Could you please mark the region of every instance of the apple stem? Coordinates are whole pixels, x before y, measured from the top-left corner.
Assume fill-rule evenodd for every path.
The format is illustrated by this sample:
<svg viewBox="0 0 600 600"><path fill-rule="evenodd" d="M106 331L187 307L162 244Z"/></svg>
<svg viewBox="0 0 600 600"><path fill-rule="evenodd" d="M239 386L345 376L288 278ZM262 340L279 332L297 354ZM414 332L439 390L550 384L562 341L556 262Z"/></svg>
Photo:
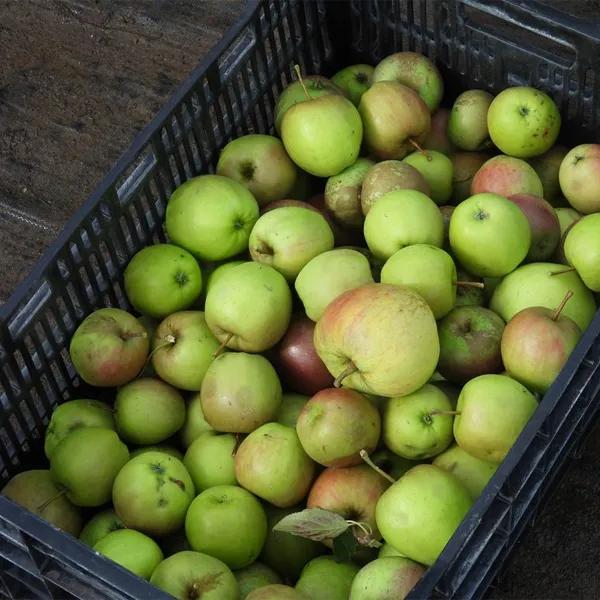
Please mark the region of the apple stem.
<svg viewBox="0 0 600 600"><path fill-rule="evenodd" d="M155 352L162 348L166 347L166 346L175 344L176 339L171 333L165 336L164 340L154 348L152 350L149 354L145 361L144 366L140 371L137 376L138 379L144 370L150 362Z"/></svg>
<svg viewBox="0 0 600 600"><path fill-rule="evenodd" d="M557 321L561 313L569 299L573 297L574 293L573 292L569 290L559 305L554 312L552 318L553 321Z"/></svg>
<svg viewBox="0 0 600 600"><path fill-rule="evenodd" d="M65 488L61 490L56 494L45 501L40 505L37 507L36 511L41 513L44 509L54 501L67 493L67 489Z"/></svg>
<svg viewBox="0 0 600 600"><path fill-rule="evenodd" d="M301 74L300 66L297 63L294 67L294 69L298 78L298 80L300 84L303 89L308 100L312 99L306 87Z"/></svg>
<svg viewBox="0 0 600 600"><path fill-rule="evenodd" d="M334 387L340 388L344 379L359 370L352 362L334 379Z"/></svg>
<svg viewBox="0 0 600 600"><path fill-rule="evenodd" d="M375 464L370 457L368 453L365 449L361 449L359 454L363 461L367 464L373 469L380 475L391 483L395 483L395 480L388 474Z"/></svg>
<svg viewBox="0 0 600 600"><path fill-rule="evenodd" d="M411 138L408 139L409 142L416 150L424 155L428 161L432 161L432 157L430 153L426 150L415 140Z"/></svg>
<svg viewBox="0 0 600 600"><path fill-rule="evenodd" d="M471 287L475 288L484 289L486 285L482 282L462 281L456 281L455 284L456 286L465 287Z"/></svg>
<svg viewBox="0 0 600 600"><path fill-rule="evenodd" d="M213 358L217 357L223 353L227 345L231 340L233 336L233 332L230 332L221 343L220 345L217 349L213 354Z"/></svg>
<svg viewBox="0 0 600 600"><path fill-rule="evenodd" d="M429 412L429 415L434 415L432 416L439 415L446 415L448 416L461 415L462 411L451 411L437 410L437 409Z"/></svg>
<svg viewBox="0 0 600 600"><path fill-rule="evenodd" d="M234 456L236 455L237 451L238 450L241 443L241 436L239 432L234 434L235 442L231 455Z"/></svg>
<svg viewBox="0 0 600 600"><path fill-rule="evenodd" d="M577 270L573 267L569 267L571 268L563 269L565 270L555 271L551 272L550 275L553 276L571 272L575 271Z"/></svg>

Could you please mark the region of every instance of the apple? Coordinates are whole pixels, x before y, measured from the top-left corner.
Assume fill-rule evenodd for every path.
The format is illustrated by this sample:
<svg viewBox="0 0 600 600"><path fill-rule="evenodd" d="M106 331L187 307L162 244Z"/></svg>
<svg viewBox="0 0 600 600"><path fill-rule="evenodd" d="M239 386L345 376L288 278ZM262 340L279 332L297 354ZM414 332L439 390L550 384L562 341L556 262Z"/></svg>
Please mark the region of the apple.
<svg viewBox="0 0 600 600"><path fill-rule="evenodd" d="M455 443L446 450L433 459L433 464L453 474L467 489L475 501L480 496L489 481L497 470L498 465L494 463L485 461L472 456Z"/></svg>
<svg viewBox="0 0 600 600"><path fill-rule="evenodd" d="M358 106L363 93L370 87L374 70L373 66L365 64L356 64L344 68L337 72L330 80L343 90L354 105Z"/></svg>
<svg viewBox="0 0 600 600"><path fill-rule="evenodd" d="M555 207L567 205L562 195L559 180L559 170L562 162L568 151L564 146L559 145L555 145L546 152L538 156L528 159L529 164L534 168L542 183L545 200Z"/></svg>
<svg viewBox="0 0 600 600"><path fill-rule="evenodd" d="M310 487L315 471L315 465L303 448L294 429L277 423L268 423L251 432L241 443L235 455L235 474L240 485L261 498L278 507L287 507L295 505L304 498Z"/></svg>
<svg viewBox="0 0 600 600"><path fill-rule="evenodd" d="M483 287L480 287L472 285L457 285L455 306L482 306L487 303L486 300L486 292L485 285L483 278L477 277L465 270L459 268L457 271L457 280L460 282L468 282L471 284L483 284Z"/></svg>
<svg viewBox="0 0 600 600"><path fill-rule="evenodd" d="M375 68L372 79L373 83L384 81L397 81L416 91L426 104L429 111L434 112L438 107L443 95L443 80L434 63L427 57L418 53L405 51L391 54L378 63Z"/></svg>
<svg viewBox="0 0 600 600"><path fill-rule="evenodd" d="M362 182L366 174L375 163L369 159L360 157L356 162L345 169L338 174L331 177L327 180L324 195L325 205L341 225L351 228L361 228L364 220L361 204L361 190Z"/></svg>
<svg viewBox="0 0 600 600"><path fill-rule="evenodd" d="M154 318L161 319L174 312L187 309L199 298L202 288L202 273L197 261L186 249L170 244L157 244L144 248L135 254L126 267L124 274L124 284L127 297L137 311Z"/></svg>
<svg viewBox="0 0 600 600"><path fill-rule="evenodd" d="M6 497L70 535L77 537L80 533L82 526L82 518L79 508L75 505L61 493L62 489L55 484L49 470L34 469L20 472L13 476L1 489L0 494Z"/></svg>
<svg viewBox="0 0 600 600"><path fill-rule="evenodd" d="M142 370L148 354L149 341L146 331L134 316L118 308L103 308L95 311L86 317L76 330L71 340L69 350L71 360L78 375L88 384L100 387L114 387L122 385L133 379Z"/></svg>
<svg viewBox="0 0 600 600"><path fill-rule="evenodd" d="M399 249L412 244L422 243L441 247L443 244L444 228L442 216L436 204L420 191L403 189L389 192L377 200L365 218L364 233L367 244L372 253L378 258L386 260Z"/></svg>
<svg viewBox="0 0 600 600"><path fill-rule="evenodd" d="M420 294L430 307L436 319L443 318L454 306L456 301L457 281L456 267L450 255L438 247L425 244L415 244L400 249L389 258L384 265L381 272L381 283L405 286Z"/></svg>
<svg viewBox="0 0 600 600"><path fill-rule="evenodd" d="M128 449L121 441L114 430L101 427L84 427L73 430L55 447L50 460L50 473L53 481L59 489L66 489L66 497L76 506L91 507L100 506L110 500L113 483L122 466L126 463L129 457ZM103 457L100 462L97 457Z"/></svg>
<svg viewBox="0 0 600 600"><path fill-rule="evenodd" d="M158 376L166 382L180 389L192 391L199 391L205 374L219 346L219 342L213 334L207 322L205 313L198 311L181 311L170 315L163 320L155 331L152 346L152 364Z"/></svg>
<svg viewBox="0 0 600 600"><path fill-rule="evenodd" d="M278 376L270 362L264 356L240 352L229 352L216 357L209 367L202 384L201 395L202 411L207 422L217 431L237 433L248 433L274 418L281 404L282 389Z"/></svg>
<svg viewBox="0 0 600 600"><path fill-rule="evenodd" d="M516 194L530 194L543 198L543 189L541 181L534 169L525 161L511 156L499 155L488 159L475 174L471 183L471 194L490 192L506 197Z"/></svg>
<svg viewBox="0 0 600 600"><path fill-rule="evenodd" d="M452 194L453 168L452 161L444 154L431 149L425 152L414 152L405 157L403 161L416 168L422 175L429 185L431 190L430 197L438 204L444 204L449 200Z"/></svg>
<svg viewBox="0 0 600 600"><path fill-rule="evenodd" d="M187 510L194 496L194 486L192 480L183 463L176 458L162 452L146 452L130 460L119 472L114 482L112 493L113 504L117 514L127 528L135 529L152 536L160 537L174 532L183 525Z"/></svg>
<svg viewBox="0 0 600 600"><path fill-rule="evenodd" d="M253 590L246 598L246 600L307 600L306 596L297 591L293 587L282 584L271 584Z"/></svg>
<svg viewBox="0 0 600 600"><path fill-rule="evenodd" d="M508 275L499 283L494 292L489 307L498 314L507 322L517 313L526 308L540 306L554 310L569 291L573 293L572 297L564 308L562 314L572 319L584 331L592 320L596 311L596 304L592 293L585 286L577 273L560 264L544 262L524 265Z"/></svg>
<svg viewBox="0 0 600 600"><path fill-rule="evenodd" d="M222 277L222 275L230 270L234 267L243 264L249 261L239 260L233 260L221 264L215 267L208 275L206 279L206 283L204 287L205 295L208 294L208 291L212 285Z"/></svg>
<svg viewBox="0 0 600 600"><path fill-rule="evenodd" d="M364 465L325 469L316 479L310 491L307 501L307 508L319 508L337 513L345 518L365 524L371 531L371 538L377 540L381 537L375 521L375 512L378 501L389 485L388 481L380 475L369 466ZM366 534L357 528L354 533L359 542L365 541Z"/></svg>
<svg viewBox="0 0 600 600"><path fill-rule="evenodd" d="M369 284L344 293L331 303L315 327L314 338L315 349L329 370L336 378L336 383L360 391L382 396L402 396L418 389L432 376L439 358L439 343L435 319L429 307L419 294L407 288L388 284Z"/></svg>
<svg viewBox="0 0 600 600"><path fill-rule="evenodd" d="M488 92L483 90L473 89L464 92L459 95L452 106L448 124L448 136L450 140L457 148L467 151L478 151L491 145L487 119L488 110L493 100L493 96Z"/></svg>
<svg viewBox="0 0 600 600"><path fill-rule="evenodd" d="M437 151L449 155L453 152L454 148L448 136L448 124L450 113L448 109L439 107L431 116L431 128L429 133L424 142L424 148Z"/></svg>
<svg viewBox="0 0 600 600"><path fill-rule="evenodd" d="M332 387L334 379L314 348L313 338L315 323L303 315L297 314L292 317L289 327L281 340L272 352L271 359L278 373L285 388L301 394L312 395L322 389Z"/></svg>
<svg viewBox="0 0 600 600"><path fill-rule="evenodd" d="M362 253L352 249L340 248L324 252L311 259L302 269L296 278L295 287L299 297L303 303L307 316L315 322L319 320L326 308L333 300L346 291L373 282L370 264L367 258Z"/></svg>
<svg viewBox="0 0 600 600"><path fill-rule="evenodd" d="M241 599L245 599L249 593L256 589L272 584L281 584L281 579L277 573L269 567L257 561L256 561L246 567L236 570L234 574L239 586Z"/></svg>
<svg viewBox="0 0 600 600"><path fill-rule="evenodd" d="M463 306L454 309L438 323L438 329L440 344L440 357L438 365L439 372L448 380L461 385L474 377L487 373L497 373L503 371L503 366L501 354L501 341L505 325L504 321L493 311L481 306Z"/></svg>
<svg viewBox="0 0 600 600"><path fill-rule="evenodd" d="M188 399L186 405L186 416L184 424L179 432L179 437L184 448L188 448L195 439L206 432L215 431L207 422L202 411L201 400L201 395L198 391Z"/></svg>
<svg viewBox="0 0 600 600"><path fill-rule="evenodd" d="M470 455L485 461L500 464L503 460L536 409L538 404L534 395L518 381L506 375L486 374L475 378L466 383L462 389L457 405L457 415L454 421L454 434L457 444Z"/></svg>
<svg viewBox="0 0 600 600"><path fill-rule="evenodd" d="M450 155L453 166L452 197L451 197L453 204L457 205L471 195L471 187L473 178L481 167L491 156L480 152L456 152Z"/></svg>
<svg viewBox="0 0 600 600"><path fill-rule="evenodd" d="M235 485L237 481L235 476L234 457L237 441L235 435L230 433L218 434L208 432L195 439L187 450L183 458L183 462L194 483L195 491L200 492L214 486L225 485Z"/></svg>
<svg viewBox="0 0 600 600"><path fill-rule="evenodd" d="M216 261L235 256L246 249L251 229L258 218L259 210L255 198L243 185L232 179L218 175L202 175L188 180L174 191L167 204L165 220L166 232L173 243L184 248L199 259L206 261Z"/></svg>
<svg viewBox="0 0 600 600"><path fill-rule="evenodd" d="M307 402L297 420L296 430L303 448L314 461L324 466L337 467L361 464L360 450L364 449L370 452L376 448L381 430L381 420L377 408L364 396L354 390L331 388L320 391Z"/></svg>
<svg viewBox="0 0 600 600"><path fill-rule="evenodd" d="M283 336L286 331L291 318L292 304L291 292L284 277L272 267L254 262L248 262L231 269L220 278L209 291L205 305L207 325L222 344L229 348L249 352L262 352L274 346Z"/></svg>
<svg viewBox="0 0 600 600"><path fill-rule="evenodd" d="M180 460L183 460L183 455L181 451L175 447L164 444L159 444L155 445L150 445L139 447L134 450L130 454L130 459L140 455L146 452L162 452L174 457Z"/></svg>
<svg viewBox="0 0 600 600"><path fill-rule="evenodd" d="M581 213L577 212L576 209L559 207L554 209L559 222L561 237L562 237L568 228L582 217Z"/></svg>
<svg viewBox="0 0 600 600"><path fill-rule="evenodd" d="M531 245L531 230L528 220L520 208L514 203L498 194L490 193L481 193L472 196L458 205L452 215L450 223L449 234L451 248L458 261L468 270L477 276L503 276L514 270L526 257Z"/></svg>
<svg viewBox="0 0 600 600"><path fill-rule="evenodd" d="M173 387L156 378L142 378L129 383L118 390L115 402L115 420L118 433L124 441L139 445L155 444L167 439L181 428L185 421L185 403L180 393Z"/></svg>
<svg viewBox="0 0 600 600"><path fill-rule="evenodd" d="M376 559L363 567L358 573L352 583L349 600L402 600L407 597L410 592L425 573L425 569L419 564L407 558L398 556L391 556Z"/></svg>
<svg viewBox="0 0 600 600"><path fill-rule="evenodd" d="M428 566L434 563L474 502L465 486L453 475L436 466L428 464L422 464L414 467L383 493L376 506L376 519L377 525L385 541L412 560Z"/></svg>
<svg viewBox="0 0 600 600"><path fill-rule="evenodd" d="M126 569L143 579L149 580L154 570L163 559L162 551L156 542L146 535L131 529L120 529L109 533L96 543L92 548L97 552L107 557Z"/></svg>
<svg viewBox="0 0 600 600"><path fill-rule="evenodd" d="M573 225L566 235L564 246L565 255L570 265L574 267L585 285L592 291L600 292L600 213L585 216Z"/></svg>
<svg viewBox="0 0 600 600"><path fill-rule="evenodd" d="M55 448L66 436L74 430L81 427L96 426L114 430L115 426L112 408L106 403L94 400L82 399L76 399L64 403L56 407L52 413L45 435L44 450L46 457L50 459Z"/></svg>
<svg viewBox="0 0 600 600"><path fill-rule="evenodd" d="M223 149L220 154L216 169L217 174L236 180L250 191L260 206L276 200L287 198L292 190L296 181L297 173L297 168L287 154L281 140L272 136L260 134L249 134L235 139L228 143Z"/></svg>
<svg viewBox="0 0 600 600"><path fill-rule="evenodd" d="M309 396L295 393L284 393L282 396L282 402L280 408L275 416L274 421L292 428L296 428L298 417L305 405L309 401Z"/></svg>
<svg viewBox="0 0 600 600"><path fill-rule="evenodd" d="M259 501L249 491L234 485L218 485L201 492L190 504L185 520L186 536L193 550L208 554L221 560L232 569L243 568L252 563L259 555L267 535L267 518L264 510Z"/></svg>
<svg viewBox="0 0 600 600"><path fill-rule="evenodd" d="M403 189L414 189L423 193L429 197L431 190L429 185L419 171L410 165L402 161L396 160L387 160L377 163L369 169L362 183L361 196L361 205L363 213L366 216L374 203L381 197L388 192Z"/></svg>
<svg viewBox="0 0 600 600"><path fill-rule="evenodd" d="M521 158L527 158L540 155L549 150L557 139L561 124L561 118L559 110L554 101L546 93L531 87L518 86L505 89L494 98L487 113L487 119L489 134L494 144L505 154Z"/></svg>
<svg viewBox="0 0 600 600"><path fill-rule="evenodd" d="M348 600L353 580L360 568L351 562L340 562L332 556L321 556L313 559L305 565L299 579L296 584L295 589L303 594L307 599L318 600L325 598L329 600Z"/></svg>
<svg viewBox="0 0 600 600"><path fill-rule="evenodd" d="M111 532L124 528L123 523L112 508L108 508L97 513L85 524L79 535L80 541L89 546L92 547L100 540Z"/></svg>
<svg viewBox="0 0 600 600"><path fill-rule="evenodd" d="M369 152L379 159L400 159L414 149L422 146L430 130L431 124L430 111L419 95L409 87L395 81L377 81L363 94L358 108L364 127L364 142Z"/></svg>
<svg viewBox="0 0 600 600"><path fill-rule="evenodd" d="M149 582L168 594L180 599L225 600L239 600L239 589L236 579L231 571L222 561L209 555L193 551L181 551L163 560L155 569Z"/></svg>
<svg viewBox="0 0 600 600"><path fill-rule="evenodd" d="M560 166L559 173L560 188L571 206L581 213L586 214L600 212L600 177L599 173L600 157L600 144L581 144L571 149L564 158Z"/></svg>

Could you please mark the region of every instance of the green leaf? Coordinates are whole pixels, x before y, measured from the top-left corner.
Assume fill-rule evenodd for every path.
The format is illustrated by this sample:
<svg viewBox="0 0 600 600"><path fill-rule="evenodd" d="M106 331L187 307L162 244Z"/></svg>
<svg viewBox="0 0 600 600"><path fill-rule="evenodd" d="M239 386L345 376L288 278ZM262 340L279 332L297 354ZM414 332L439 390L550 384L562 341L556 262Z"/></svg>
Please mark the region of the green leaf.
<svg viewBox="0 0 600 600"><path fill-rule="evenodd" d="M351 560L354 554L360 547L359 543L351 529L348 529L336 537L333 541L333 552L335 559L341 562L346 562Z"/></svg>
<svg viewBox="0 0 600 600"><path fill-rule="evenodd" d="M273 528L273 530L286 532L294 535L307 538L316 541L323 541L329 539L336 538L348 530L350 526L343 517L333 512L318 508L312 508L303 510L299 512L288 515L279 521Z"/></svg>

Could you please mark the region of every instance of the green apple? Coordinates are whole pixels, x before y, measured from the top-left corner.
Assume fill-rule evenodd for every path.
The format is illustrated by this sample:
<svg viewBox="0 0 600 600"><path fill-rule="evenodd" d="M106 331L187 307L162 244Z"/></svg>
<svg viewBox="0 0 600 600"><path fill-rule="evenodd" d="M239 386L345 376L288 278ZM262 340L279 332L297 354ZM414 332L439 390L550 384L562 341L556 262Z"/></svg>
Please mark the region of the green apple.
<svg viewBox="0 0 600 600"><path fill-rule="evenodd" d="M224 562L209 555L193 551L181 551L165 559L157 566L150 579L150 583L179 600L201 599L206 600L239 600L239 587L233 574Z"/></svg>
<svg viewBox="0 0 600 600"><path fill-rule="evenodd" d="M569 264L575 267L584 284L592 291L600 292L600 213L585 216L572 226L566 236L564 244L564 251Z"/></svg>
<svg viewBox="0 0 600 600"><path fill-rule="evenodd" d="M240 485L254 494L276 506L283 507L293 506L302 500L309 490L315 470L315 464L305 452L294 429L277 423L268 423L251 432L241 443L235 455L235 474Z"/></svg>
<svg viewBox="0 0 600 600"><path fill-rule="evenodd" d="M258 220L252 230L249 241L249 249L253 260L273 267L288 279L293 281L304 266L313 258L321 253L332 249L334 245L334 237L331 228L323 216L315 211L300 207L288 206L275 209L263 214Z"/></svg>
<svg viewBox="0 0 600 600"><path fill-rule="evenodd" d="M488 462L501 463L536 409L538 404L534 395L517 381L505 375L487 374L475 378L466 383L462 389L457 405L457 415L454 421L454 434L457 444L470 455Z"/></svg>
<svg viewBox="0 0 600 600"><path fill-rule="evenodd" d="M344 248L339 248L324 252L313 258L302 268L295 281L295 288L304 306L307 316L315 322L319 320L326 308L333 300L346 291L368 283L373 283L373 278L369 261L362 253L352 249Z"/></svg>
<svg viewBox="0 0 600 600"><path fill-rule="evenodd" d="M114 531L124 528L124 524L113 509L109 508L96 513L85 525L81 531L79 538L85 544L92 547L105 536Z"/></svg>
<svg viewBox="0 0 600 600"><path fill-rule="evenodd" d="M429 185L431 190L430 197L439 205L444 204L449 200L452 194L453 170L453 164L449 157L442 153L434 150L428 150L425 152L414 152L405 157L403 161L409 164L418 170Z"/></svg>
<svg viewBox="0 0 600 600"><path fill-rule="evenodd" d="M384 492L377 503L376 512L377 525L385 541L390 544L407 557L424 565L432 565L436 560L472 505L473 501L466 487L453 475L436 466L428 464L422 464L414 467Z"/></svg>
<svg viewBox="0 0 600 600"><path fill-rule="evenodd" d="M232 179L218 175L202 175L190 179L178 187L169 199L166 210L165 225L168 236L173 243L184 248L201 260L210 261L222 260L236 255L246 249L251 229L258 218L259 210L257 202L254 197L243 185Z"/></svg>
<svg viewBox="0 0 600 600"><path fill-rule="evenodd" d="M381 259L386 260L398 250L406 246L419 243L435 245L439 247L443 246L444 232L443 218L436 204L429 198L419 191L403 189L389 192L377 200L365 218L364 233L368 247L375 256Z"/></svg>
<svg viewBox="0 0 600 600"><path fill-rule="evenodd" d="M201 400L201 394L199 392L194 394L187 400L186 407L186 416L184 424L179 433L179 437L184 448L188 448L195 439L206 432L215 431L207 422L202 411Z"/></svg>
<svg viewBox="0 0 600 600"><path fill-rule="evenodd" d="M211 286L222 277L222 275L230 270L235 266L243 264L249 261L239 260L232 260L221 264L212 270L208 275L206 281L205 290L205 294L207 294Z"/></svg>
<svg viewBox="0 0 600 600"><path fill-rule="evenodd" d="M433 459L433 464L451 473L467 488L474 500L478 498L497 469L498 465L492 462L488 462L472 456L455 443L446 450Z"/></svg>
<svg viewBox="0 0 600 600"><path fill-rule="evenodd" d="M129 451L119 438L114 430L101 427L84 427L73 430L55 447L50 460L50 472L53 480L59 489L65 489L67 498L74 504L79 506L92 507L100 506L110 500L113 483L122 466L128 461Z"/></svg>
<svg viewBox="0 0 600 600"><path fill-rule="evenodd" d="M235 475L234 458L237 442L235 435L230 433L218 434L207 432L194 440L187 450L183 458L183 462L193 481L196 491L200 492L214 486L225 485L235 485L237 481Z"/></svg>
<svg viewBox="0 0 600 600"><path fill-rule="evenodd" d="M171 244L157 244L144 248L136 253L126 267L123 278L126 294L133 307L139 312L154 318L161 319L174 312L187 309L199 298L202 288L202 273L197 261L187 250Z"/></svg>
<svg viewBox="0 0 600 600"><path fill-rule="evenodd" d="M442 318L453 308L456 302L457 286L457 276L455 264L449 254L437 247L425 244L416 244L400 249L389 258L384 265L381 272L381 282L386 283L406 286L418 293L424 298L430 307L436 319Z"/></svg>
<svg viewBox="0 0 600 600"><path fill-rule="evenodd" d="M281 584L271 584L253 590L246 598L246 600L308 600L305 596L290 586Z"/></svg>
<svg viewBox="0 0 600 600"><path fill-rule="evenodd" d="M562 314L572 319L584 331L592 320L596 311L596 304L592 293L585 286L576 272L571 271L564 265L546 262L523 265L508 275L499 283L494 292L489 306L507 322L520 311L526 308L540 306L553 310L560 305L567 292L572 292L573 296L563 309Z"/></svg>
<svg viewBox="0 0 600 600"><path fill-rule="evenodd" d="M217 431L237 433L249 433L265 423L273 420L281 404L282 389L277 373L269 361L264 356L239 352L228 352L217 357L209 367L203 382L201 392L202 411L207 422Z"/></svg>
<svg viewBox="0 0 600 600"><path fill-rule="evenodd" d="M185 523L186 536L193 550L205 553L220 559L232 569L242 568L251 564L259 555L267 535L267 518L263 508L255 496L244 489L234 485L217 485L202 492L193 500L186 514Z"/></svg>
<svg viewBox="0 0 600 600"><path fill-rule="evenodd" d="M481 276L503 276L514 270L527 256L531 243L531 232L528 220L518 206L502 196L491 193L476 194L459 204L453 212L450 223L449 236L451 248L460 263L473 274Z"/></svg>
<svg viewBox="0 0 600 600"><path fill-rule="evenodd" d="M159 444L155 445L150 445L139 447L134 450L130 454L130 459L134 458L146 452L162 452L174 457L180 460L183 460L183 455L181 451L175 447L164 444Z"/></svg>
<svg viewBox="0 0 600 600"><path fill-rule="evenodd" d="M313 559L305 565L295 587L300 592L307 598L311 600L320 600L325 597L329 600L347 600L349 596L352 582L359 570L358 566L349 562L341 562L331 556L321 556Z"/></svg>
<svg viewBox="0 0 600 600"><path fill-rule="evenodd" d="M55 448L69 433L78 428L92 426L103 427L109 429L115 429L113 414L111 407L105 403L96 400L79 399L66 402L55 408L45 433L44 450L46 457L50 459Z"/></svg>
<svg viewBox="0 0 600 600"><path fill-rule="evenodd" d="M277 573L269 567L257 561L248 566L237 570L234 573L240 589L240 600L244 600L250 592L258 588L272 584L281 584L281 579Z"/></svg>
<svg viewBox="0 0 600 600"><path fill-rule="evenodd" d="M376 559L363 567L358 573L352 583L349 600L404 600L426 571L423 566L407 558L399 556L389 556Z"/></svg>
<svg viewBox="0 0 600 600"><path fill-rule="evenodd" d="M541 91L534 88L517 86L505 89L496 96L489 107L487 118L489 133L494 144L505 154L521 158L527 158L540 155L549 150L556 140L561 126L561 117L558 107L548 95Z"/></svg>
<svg viewBox="0 0 600 600"><path fill-rule="evenodd" d="M139 445L156 444L168 438L181 428L185 420L185 403L181 395L176 389L160 380L153 378L142 378L129 383L118 390L115 402L115 419L118 433L124 441Z"/></svg>
<svg viewBox="0 0 600 600"><path fill-rule="evenodd" d="M50 471L39 469L23 471L13 476L1 490L0 494L8 498L17 504L50 523L54 526L75 537L79 535L82 527L82 518L79 508L76 506L61 493L62 489L53 482Z"/></svg>
<svg viewBox="0 0 600 600"><path fill-rule="evenodd" d="M545 153L528 160L529 164L533 167L540 179L542 184L544 194L543 198L554 207L565 206L566 202L562 195L559 180L559 170L562 162L568 151L565 147L557 144L552 147Z"/></svg>
<svg viewBox="0 0 600 600"><path fill-rule="evenodd" d="M471 186L473 178L482 166L491 157L487 154L478 152L455 152L449 156L453 164L452 199L452 204L457 205L471 195Z"/></svg>
<svg viewBox="0 0 600 600"><path fill-rule="evenodd" d="M498 155L487 160L477 171L472 179L470 193L475 194L490 192L503 196L507 198L516 194L529 194L539 197L543 197L543 187L539 177L531 165L524 160L510 156Z"/></svg>
<svg viewBox="0 0 600 600"><path fill-rule="evenodd" d="M291 292L284 277L272 267L254 262L248 262L230 269L210 289L206 299L206 322L217 338L229 348L250 352L261 352L275 345L285 333L291 318L292 304Z"/></svg>
<svg viewBox="0 0 600 600"><path fill-rule="evenodd" d="M555 208L555 212L559 221L561 237L562 237L568 228L582 217L582 214L578 212L572 208L567 208L559 207Z"/></svg>
<svg viewBox="0 0 600 600"><path fill-rule="evenodd" d="M356 64L344 68L337 72L330 80L341 88L355 106L358 106L363 93L369 88L371 84L374 67L366 64Z"/></svg>
<svg viewBox="0 0 600 600"><path fill-rule="evenodd" d="M448 135L450 140L457 148L467 151L474 151L483 149L491 145L488 128L487 119L488 110L493 98L491 94L483 90L474 89L465 91L457 97L452 107L448 124Z"/></svg>
<svg viewBox="0 0 600 600"><path fill-rule="evenodd" d="M429 458L438 454L447 448L452 441L453 416L447 413L453 410L448 398L440 389L430 384L425 384L422 388L406 396L390 398L384 410L382 434L385 445L395 453L405 458L415 460Z"/></svg>
<svg viewBox="0 0 600 600"><path fill-rule="evenodd" d="M216 169L216 174L228 177L237 181L249 190L260 205L288 197L296 182L298 169L287 154L281 140L272 136L260 134L250 134L235 139L228 143L221 151Z"/></svg>
<svg viewBox="0 0 600 600"><path fill-rule="evenodd" d="M295 393L284 393L282 396L282 401L279 409L274 419L278 423L294 428L296 427L298 417L309 398L309 396Z"/></svg>
<svg viewBox="0 0 600 600"><path fill-rule="evenodd" d="M581 144L571 149L564 158L560 166L559 173L560 188L571 206L581 213L586 214L600 212L600 178L599 174L600 162L600 144Z"/></svg>
<svg viewBox="0 0 600 600"><path fill-rule="evenodd" d="M97 552L104 555L141 578L149 580L156 567L163 559L162 551L156 542L146 535L131 529L120 529L109 533L96 543L92 548Z"/></svg>

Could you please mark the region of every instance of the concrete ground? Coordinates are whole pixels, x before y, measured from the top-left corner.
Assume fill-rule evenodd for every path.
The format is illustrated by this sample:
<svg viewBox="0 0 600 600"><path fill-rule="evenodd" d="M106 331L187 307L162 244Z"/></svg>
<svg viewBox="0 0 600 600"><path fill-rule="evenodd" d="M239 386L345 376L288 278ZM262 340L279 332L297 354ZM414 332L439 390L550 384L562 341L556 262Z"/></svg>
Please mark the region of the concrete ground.
<svg viewBox="0 0 600 600"><path fill-rule="evenodd" d="M4 301L61 228L68 216L75 210L184 77L218 39L227 26L233 22L244 4L240 1L146 0L0 0L0 266L0 302ZM521 544L491 595L498 599L600 599L600 577L596 566L600 563L600 431L597 427ZM565 2L559 4L585 10L592 18L599 15L597 1Z"/></svg>

